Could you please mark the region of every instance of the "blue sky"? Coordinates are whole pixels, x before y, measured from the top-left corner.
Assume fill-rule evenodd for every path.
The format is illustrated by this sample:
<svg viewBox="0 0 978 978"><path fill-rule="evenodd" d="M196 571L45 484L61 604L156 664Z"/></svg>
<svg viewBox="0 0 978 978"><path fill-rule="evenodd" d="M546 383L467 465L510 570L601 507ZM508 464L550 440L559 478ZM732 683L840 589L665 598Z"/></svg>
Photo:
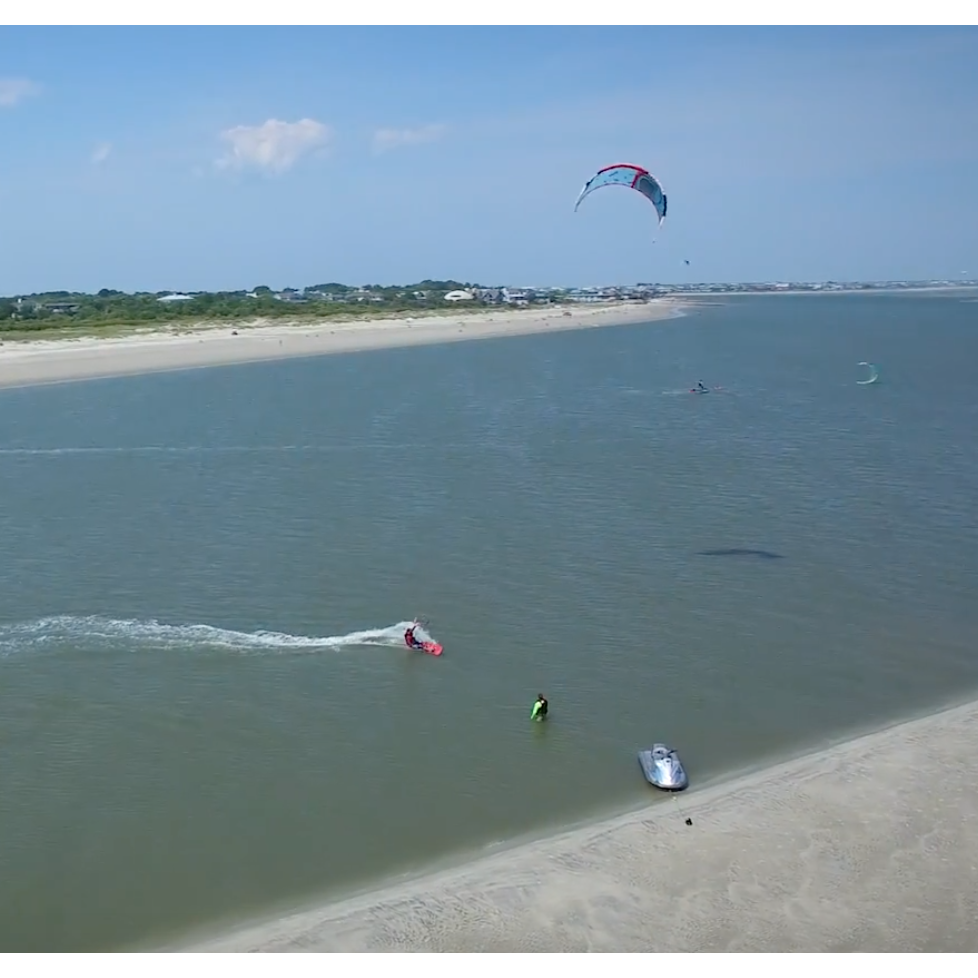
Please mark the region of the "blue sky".
<svg viewBox="0 0 978 978"><path fill-rule="evenodd" d="M0 28L0 295L54 289L192 290L416 281L427 277L522 285L795 279L978 277L978 29L733 28ZM652 208L640 195L617 189L596 192L573 213L575 196L593 171L611 162L638 162L660 178L669 196L669 217L657 233Z"/></svg>

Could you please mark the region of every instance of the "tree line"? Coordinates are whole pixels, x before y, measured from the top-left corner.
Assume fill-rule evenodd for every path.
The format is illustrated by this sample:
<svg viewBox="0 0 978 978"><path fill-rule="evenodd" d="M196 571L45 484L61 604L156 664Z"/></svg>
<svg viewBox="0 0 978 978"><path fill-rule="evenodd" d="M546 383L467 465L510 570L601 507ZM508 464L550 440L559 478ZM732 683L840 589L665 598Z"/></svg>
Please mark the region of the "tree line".
<svg viewBox="0 0 978 978"><path fill-rule="evenodd" d="M0 330L46 329L74 325L117 325L208 320L237 320L255 318L320 318L364 313L370 310L389 312L423 311L457 305L445 302L444 295L458 289L480 289L476 285L451 281L426 280L412 285L400 286L369 285L357 288L338 283L324 283L299 289L286 289L277 293L265 285L246 291L189 293L189 298L167 302L158 300L169 293L131 293L105 288L94 294L60 291L0 298Z"/></svg>

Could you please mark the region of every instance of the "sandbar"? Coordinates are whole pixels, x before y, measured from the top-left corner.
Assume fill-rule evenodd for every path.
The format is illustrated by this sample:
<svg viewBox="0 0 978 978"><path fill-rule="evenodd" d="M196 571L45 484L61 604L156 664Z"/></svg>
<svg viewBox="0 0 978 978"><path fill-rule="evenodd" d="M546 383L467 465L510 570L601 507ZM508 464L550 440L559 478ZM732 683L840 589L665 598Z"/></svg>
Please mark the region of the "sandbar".
<svg viewBox="0 0 978 978"><path fill-rule="evenodd" d="M779 952L978 952L978 706L977 702L893 727L703 789L690 788L674 805L671 800L597 824L486 856L462 866L365 895L168 949L201 951L676 952L708 951Z"/></svg>
<svg viewBox="0 0 978 978"><path fill-rule="evenodd" d="M565 308L492 309L446 315L343 321L324 319L314 323L261 320L246 323L185 325L119 337L94 337L16 340L0 339L0 387L16 387L271 360L427 344L573 330L655 321L676 316L690 303L666 298L640 302L622 302Z"/></svg>

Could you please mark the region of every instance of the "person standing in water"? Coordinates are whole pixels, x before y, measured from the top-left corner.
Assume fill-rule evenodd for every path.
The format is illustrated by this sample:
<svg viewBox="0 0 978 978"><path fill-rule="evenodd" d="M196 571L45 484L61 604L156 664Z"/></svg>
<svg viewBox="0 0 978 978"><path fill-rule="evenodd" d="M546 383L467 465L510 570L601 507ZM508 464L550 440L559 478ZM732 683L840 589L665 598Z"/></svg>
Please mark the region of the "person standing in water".
<svg viewBox="0 0 978 978"><path fill-rule="evenodd" d="M538 694L537 698L533 705L531 713L531 720L541 721L547 719L548 709L548 701L542 694Z"/></svg>

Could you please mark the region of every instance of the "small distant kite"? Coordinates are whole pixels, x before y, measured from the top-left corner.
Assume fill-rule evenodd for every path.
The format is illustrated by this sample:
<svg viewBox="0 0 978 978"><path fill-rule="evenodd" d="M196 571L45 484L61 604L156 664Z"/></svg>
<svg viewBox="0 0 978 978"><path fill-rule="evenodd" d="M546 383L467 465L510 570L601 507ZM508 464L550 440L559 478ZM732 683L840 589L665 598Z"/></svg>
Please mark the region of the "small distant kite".
<svg viewBox="0 0 978 978"><path fill-rule="evenodd" d="M869 375L866 379L858 380L855 382L860 385L870 385L876 383L879 378L879 373L877 368L874 364L863 361L857 365L861 367L868 367Z"/></svg>
<svg viewBox="0 0 978 978"><path fill-rule="evenodd" d="M646 169L630 164L617 164L600 169L584 186L575 204L575 213L585 197L595 190L607 186L620 186L635 190L649 200L655 208L660 226L665 218L667 211L667 197L657 179Z"/></svg>

